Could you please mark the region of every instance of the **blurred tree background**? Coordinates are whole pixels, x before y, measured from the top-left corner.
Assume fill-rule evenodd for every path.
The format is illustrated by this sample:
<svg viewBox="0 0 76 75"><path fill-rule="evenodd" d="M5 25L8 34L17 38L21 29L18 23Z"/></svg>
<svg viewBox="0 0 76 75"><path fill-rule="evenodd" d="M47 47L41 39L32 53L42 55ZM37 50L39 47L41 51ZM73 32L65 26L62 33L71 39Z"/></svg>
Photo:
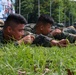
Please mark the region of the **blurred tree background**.
<svg viewBox="0 0 76 75"><path fill-rule="evenodd" d="M64 23L66 25L72 25L76 20L76 2L73 0L16 0L15 7L16 5L16 13L18 13L22 15L27 19L28 23L36 23L36 22L38 18L41 14L48 14L48 15L53 17L55 21L55 22L60 23Z"/></svg>

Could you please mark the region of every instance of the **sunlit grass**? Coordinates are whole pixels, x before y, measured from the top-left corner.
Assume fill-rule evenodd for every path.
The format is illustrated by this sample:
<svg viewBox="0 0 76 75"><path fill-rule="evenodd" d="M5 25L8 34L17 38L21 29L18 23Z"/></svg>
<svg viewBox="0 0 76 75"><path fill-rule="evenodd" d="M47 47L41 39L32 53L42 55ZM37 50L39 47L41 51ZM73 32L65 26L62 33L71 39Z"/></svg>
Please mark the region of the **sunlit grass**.
<svg viewBox="0 0 76 75"><path fill-rule="evenodd" d="M31 45L33 46L28 45L24 45L24 44L20 46L17 46L17 47L12 44L9 44L1 48L0 49L0 75L18 75L18 72L19 70L26 71L26 75L43 75L41 74L48 75L67 75L67 73L66 69L70 69L71 71L76 72L76 46L69 46L64 48L54 47L38 47ZM45 69L48 68L49 70L47 73Z"/></svg>

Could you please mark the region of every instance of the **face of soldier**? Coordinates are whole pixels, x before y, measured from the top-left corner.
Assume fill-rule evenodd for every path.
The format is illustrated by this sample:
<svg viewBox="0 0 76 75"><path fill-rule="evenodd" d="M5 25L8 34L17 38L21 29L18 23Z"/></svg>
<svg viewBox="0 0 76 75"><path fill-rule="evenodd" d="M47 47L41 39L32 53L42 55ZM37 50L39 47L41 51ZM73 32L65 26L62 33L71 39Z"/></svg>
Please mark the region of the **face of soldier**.
<svg viewBox="0 0 76 75"><path fill-rule="evenodd" d="M41 30L43 35L48 35L51 31L51 24L49 23L45 24L47 25L42 25L42 29Z"/></svg>
<svg viewBox="0 0 76 75"><path fill-rule="evenodd" d="M10 27L9 34L13 39L17 40L21 39L24 35L24 24L20 24L15 27L13 28Z"/></svg>

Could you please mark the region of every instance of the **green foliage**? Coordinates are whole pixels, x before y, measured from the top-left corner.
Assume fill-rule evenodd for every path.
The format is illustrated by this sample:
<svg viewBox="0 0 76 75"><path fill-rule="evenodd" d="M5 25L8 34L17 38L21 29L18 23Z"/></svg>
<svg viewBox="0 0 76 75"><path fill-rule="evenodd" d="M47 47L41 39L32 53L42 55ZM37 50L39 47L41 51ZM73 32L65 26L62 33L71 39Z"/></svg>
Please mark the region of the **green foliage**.
<svg viewBox="0 0 76 75"><path fill-rule="evenodd" d="M8 44L4 47L0 48L0 75L18 75L18 72L19 70L26 71L26 75L43 75L41 74L48 75L67 75L67 69L68 69L73 72L76 73L76 46L73 46L69 45L69 46L64 48L54 47L45 47L47 48L43 47L38 47L31 45L32 46L28 45L24 45L24 44L20 46L15 47L13 44ZM49 71L46 70L49 69Z"/></svg>
<svg viewBox="0 0 76 75"><path fill-rule="evenodd" d="M70 22L70 24L74 24L72 23L76 21L76 2L75 1L65 0L40 0L40 14L46 14L50 15L50 9L51 11L52 16L56 22L64 22L65 24ZM29 22L36 22L38 17L38 0L21 0L21 13L28 21ZM19 1L17 0L16 3L16 11L18 14L19 7L19 3L18 5Z"/></svg>
<svg viewBox="0 0 76 75"><path fill-rule="evenodd" d="M23 15L31 13L33 9L34 3L33 5L33 0L25 0L27 1L23 0L21 3L21 9L22 7L21 12L22 10L21 14L23 14Z"/></svg>

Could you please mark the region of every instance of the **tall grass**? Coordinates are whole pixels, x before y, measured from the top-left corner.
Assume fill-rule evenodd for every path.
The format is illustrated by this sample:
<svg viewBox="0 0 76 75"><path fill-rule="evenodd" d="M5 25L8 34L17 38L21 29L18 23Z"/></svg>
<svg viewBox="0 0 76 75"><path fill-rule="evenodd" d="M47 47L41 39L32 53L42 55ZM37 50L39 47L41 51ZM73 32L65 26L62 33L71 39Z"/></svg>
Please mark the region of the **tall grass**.
<svg viewBox="0 0 76 75"><path fill-rule="evenodd" d="M17 47L12 44L9 44L1 48L0 49L0 75L18 75L18 72L19 70L26 71L26 75L67 75L67 69L70 69L70 71L73 71L75 75L76 71L76 46L69 46L64 48L54 47L41 47L26 45L17 46ZM48 68L48 72L47 70Z"/></svg>

